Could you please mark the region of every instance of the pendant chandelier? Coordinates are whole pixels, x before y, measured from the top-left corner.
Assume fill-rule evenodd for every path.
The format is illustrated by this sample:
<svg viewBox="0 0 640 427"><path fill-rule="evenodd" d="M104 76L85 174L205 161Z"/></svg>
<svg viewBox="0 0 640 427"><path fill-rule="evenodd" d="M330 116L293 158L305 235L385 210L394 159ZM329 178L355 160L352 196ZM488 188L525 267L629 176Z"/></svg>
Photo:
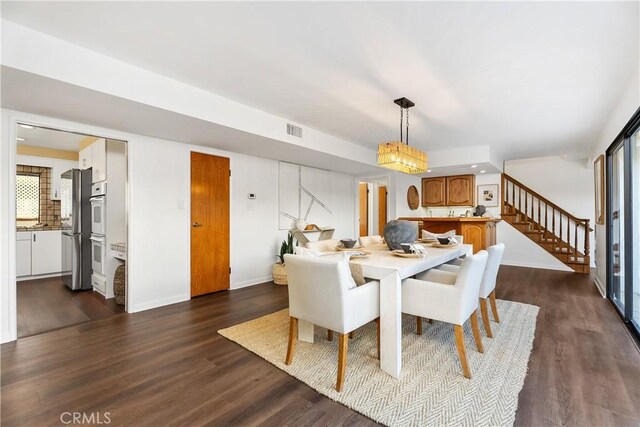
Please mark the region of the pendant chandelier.
<svg viewBox="0 0 640 427"><path fill-rule="evenodd" d="M409 137L409 109L416 104L404 97L395 100L394 103L400 106L401 110L400 121L400 141L391 142L379 144L378 149L378 165L390 169L410 174L423 173L427 171L427 155L422 151L408 145ZM406 143L403 140L404 116L406 111Z"/></svg>

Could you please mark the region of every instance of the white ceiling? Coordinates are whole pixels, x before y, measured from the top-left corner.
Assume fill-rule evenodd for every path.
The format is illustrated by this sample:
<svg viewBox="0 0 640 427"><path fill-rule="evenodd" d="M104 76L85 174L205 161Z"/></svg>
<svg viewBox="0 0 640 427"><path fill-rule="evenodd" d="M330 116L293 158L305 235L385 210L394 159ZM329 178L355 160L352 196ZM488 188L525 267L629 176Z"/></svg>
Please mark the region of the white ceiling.
<svg viewBox="0 0 640 427"><path fill-rule="evenodd" d="M411 111L411 143L427 151L474 145L490 145L496 154L507 159L562 154L588 154L622 90L639 68L639 2L480 2L328 3L108 2L2 2L3 18L227 97L369 147L398 137L399 112L392 99L406 95L417 104Z"/></svg>
<svg viewBox="0 0 640 427"><path fill-rule="evenodd" d="M18 144L20 144L71 151L79 152L80 142L87 136L68 132L36 127L30 128L25 128L19 125L17 128L17 137L26 139L23 141L18 140Z"/></svg>

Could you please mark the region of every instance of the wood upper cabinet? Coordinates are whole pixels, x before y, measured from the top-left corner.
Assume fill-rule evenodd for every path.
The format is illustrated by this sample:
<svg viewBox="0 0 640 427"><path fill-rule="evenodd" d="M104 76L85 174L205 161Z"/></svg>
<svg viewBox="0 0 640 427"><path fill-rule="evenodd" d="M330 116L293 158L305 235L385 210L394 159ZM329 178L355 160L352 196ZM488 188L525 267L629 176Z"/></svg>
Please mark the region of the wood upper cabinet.
<svg viewBox="0 0 640 427"><path fill-rule="evenodd" d="M422 207L435 206L445 206L446 198L446 177L438 177L434 178L422 178Z"/></svg>
<svg viewBox="0 0 640 427"><path fill-rule="evenodd" d="M446 206L474 206L475 179L475 175L460 175L458 176L452 176L446 177Z"/></svg>
<svg viewBox="0 0 640 427"><path fill-rule="evenodd" d="M458 175L456 176L425 178L422 179L422 207L447 206L474 206L475 182L475 175Z"/></svg>

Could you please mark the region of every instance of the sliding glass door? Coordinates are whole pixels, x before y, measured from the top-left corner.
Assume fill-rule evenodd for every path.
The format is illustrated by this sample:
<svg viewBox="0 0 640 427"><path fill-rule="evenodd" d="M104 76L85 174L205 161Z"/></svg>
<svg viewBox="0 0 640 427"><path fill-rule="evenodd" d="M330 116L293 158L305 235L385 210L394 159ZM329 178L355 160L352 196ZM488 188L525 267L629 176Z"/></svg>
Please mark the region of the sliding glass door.
<svg viewBox="0 0 640 427"><path fill-rule="evenodd" d="M631 171L631 185L632 195L631 199L632 209L631 227L632 231L631 238L632 266L630 266L630 273L632 274L631 295L631 321L634 326L636 331L640 331L640 128L633 133L629 143L631 163L630 167Z"/></svg>
<svg viewBox="0 0 640 427"><path fill-rule="evenodd" d="M625 314L625 237L624 233L625 227L624 196L625 192L624 171L625 144L622 140L612 151L609 157L611 167L610 176L610 194L611 210L610 233L612 256L612 273L610 276L610 297L621 313Z"/></svg>
<svg viewBox="0 0 640 427"><path fill-rule="evenodd" d="M640 109L607 151L607 221L608 295L626 322L630 324L633 330L640 335Z"/></svg>

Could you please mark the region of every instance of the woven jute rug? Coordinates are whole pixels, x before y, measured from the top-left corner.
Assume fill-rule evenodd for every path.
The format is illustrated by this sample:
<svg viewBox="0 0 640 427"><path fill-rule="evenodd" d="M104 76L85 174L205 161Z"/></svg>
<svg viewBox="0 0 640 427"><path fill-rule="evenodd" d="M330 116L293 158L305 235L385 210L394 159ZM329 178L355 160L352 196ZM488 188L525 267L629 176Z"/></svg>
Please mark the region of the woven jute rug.
<svg viewBox="0 0 640 427"><path fill-rule="evenodd" d="M243 346L324 395L382 424L392 426L513 426L518 402L518 395L523 386L534 337L538 307L520 303L497 300L501 323L490 322L495 337L488 339L480 322L485 353L481 354L477 352L469 325L465 325L465 339L472 380L464 379L457 354L452 325L439 322L425 323L423 336L416 335L415 317L403 315L403 366L400 378L396 379L380 370L376 354L376 326L373 322L357 330L355 338L349 341L345 386L341 393L335 391L337 364L337 338L330 342L326 338L326 330L315 327L315 344L298 341L292 365L284 365L287 347L288 329L288 310L281 311L219 331L221 335Z"/></svg>

